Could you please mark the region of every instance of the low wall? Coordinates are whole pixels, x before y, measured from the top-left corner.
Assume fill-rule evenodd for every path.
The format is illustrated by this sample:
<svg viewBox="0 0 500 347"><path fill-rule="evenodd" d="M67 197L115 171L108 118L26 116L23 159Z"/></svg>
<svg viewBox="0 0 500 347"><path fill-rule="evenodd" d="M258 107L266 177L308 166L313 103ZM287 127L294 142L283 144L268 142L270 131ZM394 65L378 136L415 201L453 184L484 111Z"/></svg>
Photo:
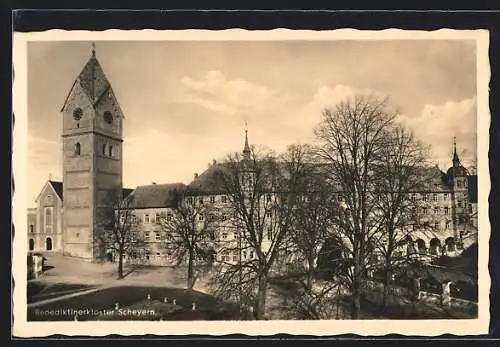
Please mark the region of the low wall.
<svg viewBox="0 0 500 347"><path fill-rule="evenodd" d="M441 305L441 295L439 294L432 293L421 291L420 291L418 295L418 300L421 301L434 304Z"/></svg>
<svg viewBox="0 0 500 347"><path fill-rule="evenodd" d="M418 300L428 303L451 307L452 308L458 308L464 310L468 310L472 311L477 310L478 306L477 302L467 300L451 297L450 296L448 300L448 304L443 303L442 295L420 291L418 296Z"/></svg>

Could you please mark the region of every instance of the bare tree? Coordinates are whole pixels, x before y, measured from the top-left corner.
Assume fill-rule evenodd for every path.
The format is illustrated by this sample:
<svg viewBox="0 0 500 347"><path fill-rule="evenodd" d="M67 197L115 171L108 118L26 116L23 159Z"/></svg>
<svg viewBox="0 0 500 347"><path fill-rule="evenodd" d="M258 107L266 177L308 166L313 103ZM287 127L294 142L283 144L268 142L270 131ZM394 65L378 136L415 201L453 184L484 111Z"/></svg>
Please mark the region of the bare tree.
<svg viewBox="0 0 500 347"><path fill-rule="evenodd" d="M338 235L337 239L344 255L348 257L353 264L346 278L352 294L352 318L358 319L361 307L361 291L364 284L364 271L373 251L372 245L382 226L380 217L373 213L378 203L378 197L374 189L377 178L374 170L380 154L387 144L386 134L389 127L393 124L396 114L387 112L387 102L370 96L359 95L338 104L334 109L324 109L321 122L315 130L315 135L320 142L319 155L327 168L327 173L332 185L337 186L340 192L342 200L342 209L335 219Z"/></svg>
<svg viewBox="0 0 500 347"><path fill-rule="evenodd" d="M236 241L226 243L220 251L223 256L223 267L217 279L218 291L228 296L235 293L240 296L240 302L255 302L257 319L265 319L266 296L269 278L278 257L283 254L281 246L293 222L292 214L297 203L299 194L298 188L305 163L300 156L283 156L281 161L271 154L248 149L242 156L235 154L228 157L223 169L218 172L222 188L228 199L226 210L231 217L226 221L226 230L234 232ZM224 254L229 254L226 259ZM231 253L234 258L230 258Z"/></svg>
<svg viewBox="0 0 500 347"><path fill-rule="evenodd" d="M291 146L285 155L290 157L289 162L295 162L299 158L307 163L302 169L301 180L296 183L300 190L300 194L293 215L293 222L288 237L291 241L293 253L297 256L298 264L305 274L305 282L304 286L307 291L311 290L319 256L323 246L332 229L332 221L338 210L338 202L334 198L334 193L331 188L327 183L323 168L312 153L313 149L308 146Z"/></svg>
<svg viewBox="0 0 500 347"><path fill-rule="evenodd" d="M214 259L214 237L216 224L215 219L215 215L209 205L200 203L196 194L191 194L185 191L181 192L175 191L174 207L166 213L161 213L158 221L160 233L162 234L163 245L175 258L177 265L187 261L187 288L192 289L196 281L196 277L194 271L194 267L196 263L201 261L205 264L211 264Z"/></svg>
<svg viewBox="0 0 500 347"><path fill-rule="evenodd" d="M377 164L374 168L376 178L374 189L378 197L375 211L381 218L383 226L379 237L375 239L377 250L383 258L382 265L384 272L383 306L387 309L391 279L396 267L400 267L407 259L400 250L409 243L410 233L418 219L419 202L412 195L422 189L426 176L422 174L422 168L426 166L428 157L427 150L415 138L412 132L399 125L395 125L386 132L387 139L386 144L378 153Z"/></svg>
<svg viewBox="0 0 500 347"><path fill-rule="evenodd" d="M117 278L121 280L124 276L123 271L123 263L125 257L135 258L139 256L144 249L145 243L142 234L138 231L136 219L133 207L134 198L133 194L123 198L121 189L112 191L108 194L107 201L107 207L102 210L102 216L100 224L102 231L99 235L100 242L103 245L107 252L111 252L116 256L118 264L117 271Z"/></svg>

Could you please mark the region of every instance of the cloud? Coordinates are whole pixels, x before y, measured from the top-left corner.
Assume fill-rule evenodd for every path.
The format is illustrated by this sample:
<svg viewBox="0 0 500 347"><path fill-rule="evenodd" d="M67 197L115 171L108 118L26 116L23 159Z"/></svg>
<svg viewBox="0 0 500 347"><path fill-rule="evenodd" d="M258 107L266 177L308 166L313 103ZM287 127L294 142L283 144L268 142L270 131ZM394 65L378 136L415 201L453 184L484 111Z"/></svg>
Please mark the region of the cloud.
<svg viewBox="0 0 500 347"><path fill-rule="evenodd" d="M357 95L369 95L374 94L372 90L368 89L360 89L345 85L339 84L337 85L322 85L317 88L314 93L299 106L292 109L291 114L287 119L287 126L290 132L295 134L296 139L300 137L303 141L310 141L312 137L314 128L321 120L321 114L325 108L332 108L341 102Z"/></svg>
<svg viewBox="0 0 500 347"><path fill-rule="evenodd" d="M181 80L184 92L180 101L198 104L208 109L228 115L243 117L247 115L261 114L274 109L286 102L288 98L287 94L273 90L263 85L253 83L243 79L227 79L225 75L221 72L212 70L207 72L201 80L196 80L185 75Z"/></svg>
<svg viewBox="0 0 500 347"><path fill-rule="evenodd" d="M447 168L451 162L451 154L453 137L457 138L457 150L462 156L462 161L467 165L473 160L476 154L477 129L476 124L476 97L471 97L456 101L451 100L439 105L428 104L423 107L419 115L414 118L403 114L399 120L404 122L415 131L416 135L425 143L431 145L433 158L443 168Z"/></svg>
<svg viewBox="0 0 500 347"><path fill-rule="evenodd" d="M365 89L359 89L345 85L340 84L332 87L324 85L318 88L310 104L310 107L320 111L325 108L330 108L334 107L341 102L360 94L364 95L368 95L373 94L373 91L367 88Z"/></svg>

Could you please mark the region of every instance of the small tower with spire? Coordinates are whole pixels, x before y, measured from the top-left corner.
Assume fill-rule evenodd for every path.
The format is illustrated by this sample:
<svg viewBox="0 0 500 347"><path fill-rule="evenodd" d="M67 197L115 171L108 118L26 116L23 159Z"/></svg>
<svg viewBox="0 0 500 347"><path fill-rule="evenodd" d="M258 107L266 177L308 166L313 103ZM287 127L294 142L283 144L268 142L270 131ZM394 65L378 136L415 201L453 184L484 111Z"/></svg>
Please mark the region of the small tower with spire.
<svg viewBox="0 0 500 347"><path fill-rule="evenodd" d="M247 124L245 121L245 142L243 151L243 155L241 163L241 184L244 189L248 191L252 189L255 177L254 173L254 169L252 164L251 151L248 139L248 133Z"/></svg>
<svg viewBox="0 0 500 347"><path fill-rule="evenodd" d="M456 144L456 137L453 137L453 157L452 161L453 165L454 168L458 168L460 165L460 161L457 153Z"/></svg>
<svg viewBox="0 0 500 347"><path fill-rule="evenodd" d="M243 158L246 160L250 160L251 152L250 147L248 141L248 132L247 125L245 122L245 142L243 152Z"/></svg>
<svg viewBox="0 0 500 347"><path fill-rule="evenodd" d="M453 151L452 166L448 169L447 174L451 190L451 199L452 221L453 228L456 245L461 245L462 234L465 226L466 217L468 210L468 176L467 171L462 165L457 152L456 137L453 137Z"/></svg>

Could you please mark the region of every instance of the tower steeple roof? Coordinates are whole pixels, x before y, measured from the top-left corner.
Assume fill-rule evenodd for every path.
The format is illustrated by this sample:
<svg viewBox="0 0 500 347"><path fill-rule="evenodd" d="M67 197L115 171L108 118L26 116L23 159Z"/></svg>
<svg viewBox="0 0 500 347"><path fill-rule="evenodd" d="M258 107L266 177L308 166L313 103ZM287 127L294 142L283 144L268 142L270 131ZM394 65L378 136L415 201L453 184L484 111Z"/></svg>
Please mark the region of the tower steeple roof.
<svg viewBox="0 0 500 347"><path fill-rule="evenodd" d="M456 146L456 137L454 137L453 140L453 160L452 158L453 165L454 167L458 167L460 164L460 160L457 153Z"/></svg>
<svg viewBox="0 0 500 347"><path fill-rule="evenodd" d="M467 170L463 167L458 156L456 146L456 137L454 137L453 140L453 152L452 167L449 168L447 172L448 177L452 178L459 177L465 177L469 174L467 174Z"/></svg>
<svg viewBox="0 0 500 347"><path fill-rule="evenodd" d="M81 88L87 96L93 105L109 90L111 86L96 56L95 43L92 43L92 47L91 56L76 79L73 86L70 91L68 98L76 84L79 84ZM67 101L67 97L61 110L62 111L66 105Z"/></svg>
<svg viewBox="0 0 500 347"><path fill-rule="evenodd" d="M104 73L104 72L96 57L95 44L92 44L92 54L89 60L80 73L77 79L85 92L92 102L95 103L100 97L110 86L110 84Z"/></svg>
<svg viewBox="0 0 500 347"><path fill-rule="evenodd" d="M249 159L250 157L251 152L248 140L248 129L245 128L245 142L244 146L243 153L245 159Z"/></svg>

